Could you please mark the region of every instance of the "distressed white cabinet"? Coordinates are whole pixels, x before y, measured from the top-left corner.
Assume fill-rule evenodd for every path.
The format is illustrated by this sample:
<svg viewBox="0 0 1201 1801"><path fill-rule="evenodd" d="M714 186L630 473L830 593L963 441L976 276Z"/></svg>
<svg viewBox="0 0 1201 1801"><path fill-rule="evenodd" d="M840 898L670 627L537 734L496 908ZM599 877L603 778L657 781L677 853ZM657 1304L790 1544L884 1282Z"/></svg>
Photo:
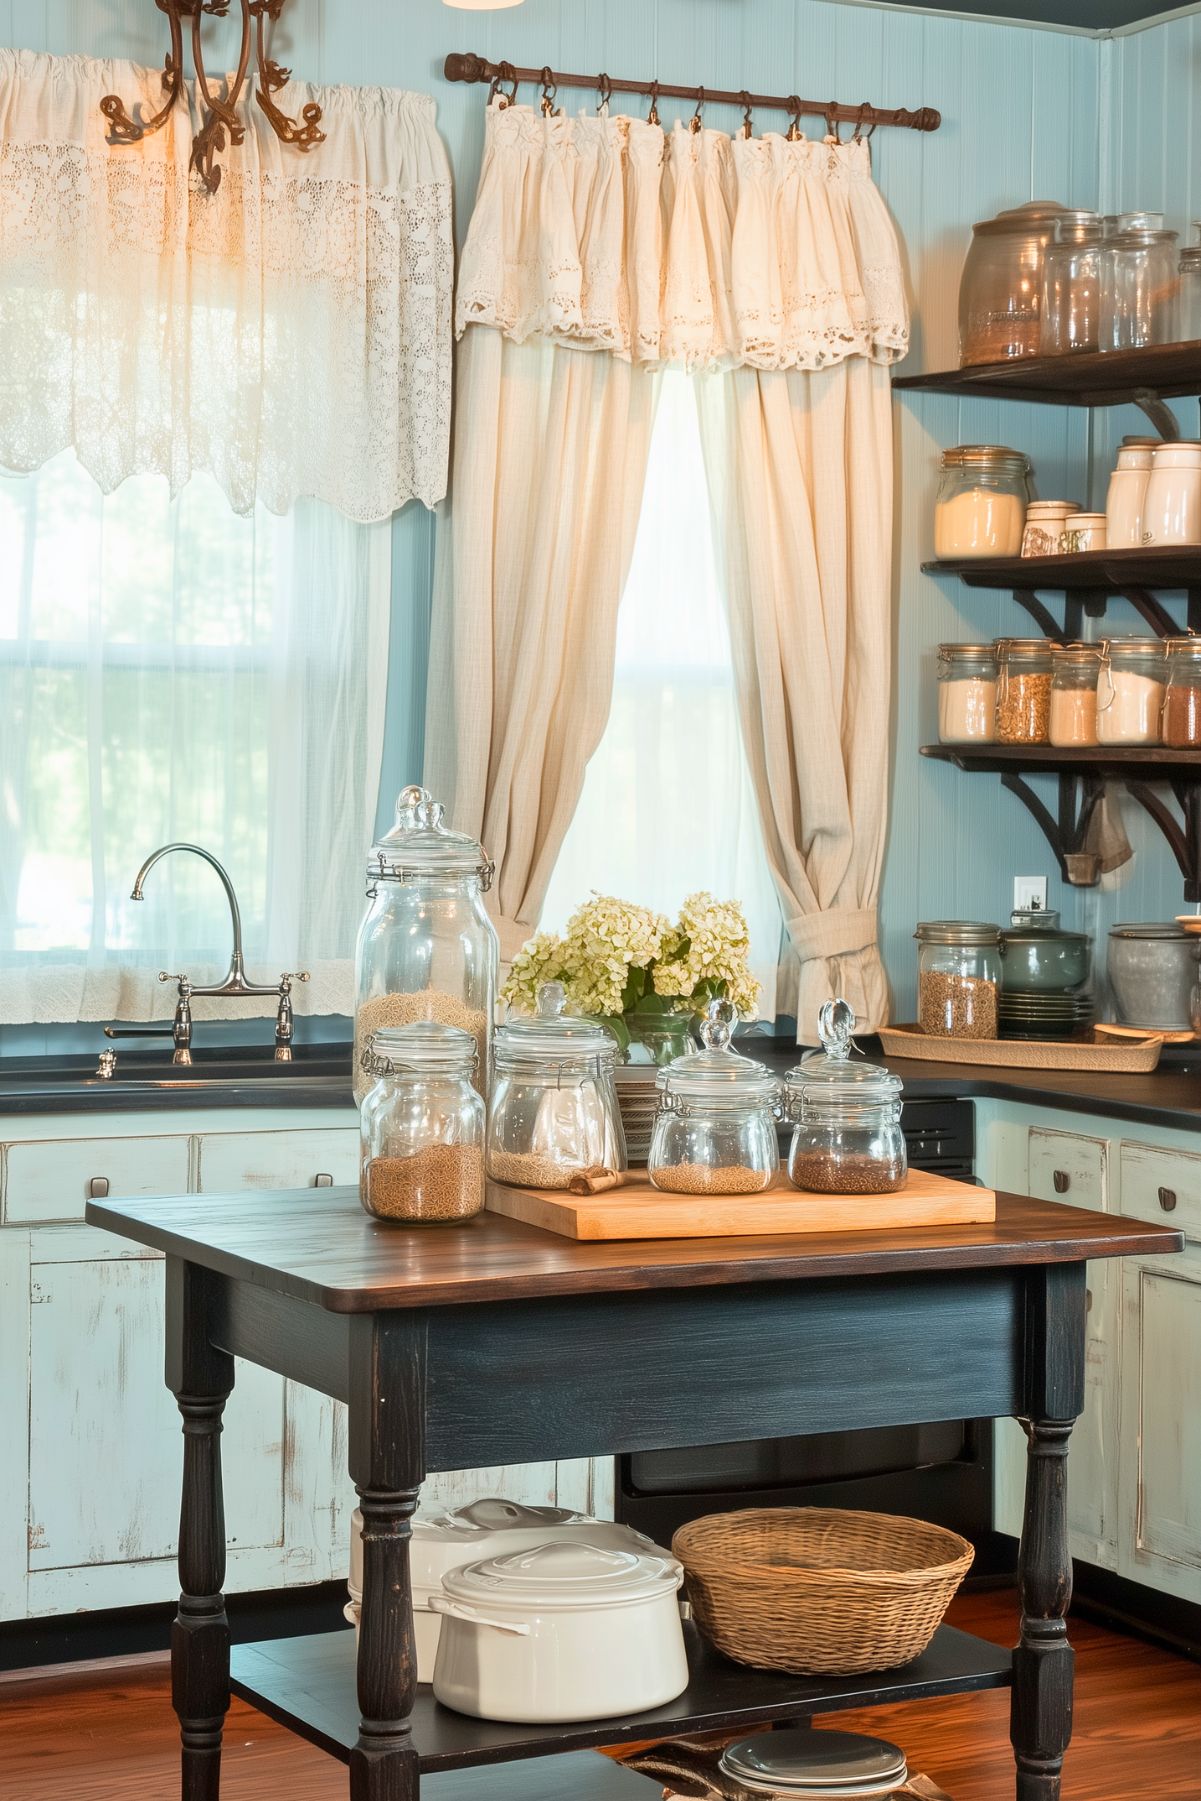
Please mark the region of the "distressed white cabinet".
<svg viewBox="0 0 1201 1801"><path fill-rule="evenodd" d="M977 1103L979 1174L997 1186L1175 1225L1187 1236L1186 1251L1179 1257L1090 1263L1085 1411L1073 1434L1068 1467L1072 1554L1124 1577L1201 1603L1201 1141L1195 1133L1167 1132L991 1101ZM1018 1429L1003 1421L998 1431L995 1513L1000 1530L1019 1531L1025 1444Z"/></svg>
<svg viewBox="0 0 1201 1801"><path fill-rule="evenodd" d="M90 1186L105 1185L110 1196L231 1191L357 1181L358 1133L354 1112L333 1109L308 1126L294 1110L116 1115L81 1122L69 1117L0 1121L0 1368L6 1396L0 1464L0 1620L162 1601L176 1594L174 1525L183 1452L178 1413L163 1380L163 1261L156 1253L81 1223ZM342 1405L238 1359L234 1390L225 1410L222 1446L229 1550L227 1586L232 1593L321 1581L345 1575L354 1492L346 1471L345 1410ZM432 1476L422 1506L455 1505L494 1492L524 1500L612 1510L611 1463L581 1461Z"/></svg>

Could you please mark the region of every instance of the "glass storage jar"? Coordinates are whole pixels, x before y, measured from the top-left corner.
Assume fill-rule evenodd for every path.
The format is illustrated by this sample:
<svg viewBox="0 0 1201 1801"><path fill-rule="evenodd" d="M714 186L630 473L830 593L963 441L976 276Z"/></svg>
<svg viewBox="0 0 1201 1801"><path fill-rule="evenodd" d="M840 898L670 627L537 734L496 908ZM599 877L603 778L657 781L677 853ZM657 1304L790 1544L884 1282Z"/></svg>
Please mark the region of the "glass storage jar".
<svg viewBox="0 0 1201 1801"><path fill-rule="evenodd" d="M360 1108L361 1158L360 1196L365 1210L380 1219L412 1224L457 1223L475 1216L483 1207L485 1107L473 1081L479 1054L477 1036L453 1026L423 1021L374 1031L361 1059L371 1085Z"/></svg>
<svg viewBox="0 0 1201 1801"><path fill-rule="evenodd" d="M947 744L991 743L994 739L997 683L996 654L994 644L944 644L938 646L938 729L940 742Z"/></svg>
<svg viewBox="0 0 1201 1801"><path fill-rule="evenodd" d="M998 680L995 741L1005 744L1034 745L1049 743L1053 643L1046 639L1009 639L997 641Z"/></svg>
<svg viewBox="0 0 1201 1801"><path fill-rule="evenodd" d="M1201 637L1183 636L1167 639L1165 646L1167 655L1165 688L1162 721L1162 740L1165 746L1182 749L1201 748Z"/></svg>
<svg viewBox="0 0 1201 1801"><path fill-rule="evenodd" d="M729 1001L714 1000L699 1030L703 1048L675 1060L656 1078L660 1096L648 1158L648 1172L653 1185L662 1191L690 1195L725 1195L760 1192L772 1186L779 1169L777 1130L780 1084L765 1066L733 1050L730 1041L736 1011Z"/></svg>
<svg viewBox="0 0 1201 1801"><path fill-rule="evenodd" d="M487 1094L491 1034L496 1000L499 952L497 936L482 899L491 884L493 868L477 840L445 827L442 806L423 788L410 786L398 796L395 826L371 848L366 870L369 905L356 941L355 1098L361 1102L367 1086L361 1067L362 1052L375 1029L425 1019L459 1027L473 1034L478 1050L476 1080L481 1093Z"/></svg>
<svg viewBox="0 0 1201 1801"><path fill-rule="evenodd" d="M1152 215L1125 215L1120 233L1105 243L1101 259L1101 291L1099 349L1118 350L1172 342L1176 334L1176 298L1178 282L1177 233L1152 226L1125 227L1125 219Z"/></svg>
<svg viewBox="0 0 1201 1801"><path fill-rule="evenodd" d="M1178 340L1186 342L1201 340L1201 240L1181 249L1178 269L1179 285L1178 289L1176 326ZM1193 229L1195 238L1201 237L1201 229L1195 224Z"/></svg>
<svg viewBox="0 0 1201 1801"><path fill-rule="evenodd" d="M925 1035L974 1039L996 1039L998 1035L998 998L1002 980L1000 930L996 925L971 921L935 921L919 923L914 935L918 943L918 1008L920 1029Z"/></svg>
<svg viewBox="0 0 1201 1801"><path fill-rule="evenodd" d="M1044 253L1054 234L1056 220L1066 209L1056 202L1033 201L976 224L962 273L959 295L960 365L997 362L1040 353Z"/></svg>
<svg viewBox="0 0 1201 1801"><path fill-rule="evenodd" d="M825 1002L820 1012L818 1030L822 1050L810 1053L785 1077L785 1117L794 1124L787 1171L796 1188L815 1193L880 1194L895 1192L905 1184L908 1169L906 1145L901 1126L901 1081L889 1071L867 1062L852 1062L854 1014L846 1000Z"/></svg>
<svg viewBox="0 0 1201 1801"><path fill-rule="evenodd" d="M1097 687L1102 653L1099 645L1076 643L1052 650L1052 675L1049 718L1049 743L1057 747L1083 747L1097 745Z"/></svg>
<svg viewBox="0 0 1201 1801"><path fill-rule="evenodd" d="M487 1173L493 1180L510 1185L552 1189L568 1189L573 1178L588 1172L622 1172L626 1167L626 1148L613 1077L618 1045L610 1033L594 1020L567 1016L563 984L549 981L538 988L536 1016L512 1019L495 1032L493 1042L493 1077L487 1129Z"/></svg>
<svg viewBox="0 0 1201 1801"><path fill-rule="evenodd" d="M1165 674L1164 646L1160 639L1133 638L1107 641L1101 645L1097 705L1097 738L1100 745L1152 745L1160 743Z"/></svg>
<svg viewBox="0 0 1201 1801"><path fill-rule="evenodd" d="M1025 454L997 445L965 445L944 450L934 513L935 556L943 560L1017 555L1020 550L1028 497L1029 462Z"/></svg>
<svg viewBox="0 0 1201 1801"><path fill-rule="evenodd" d="M1044 257L1040 347L1043 355L1098 350L1100 299L1100 266L1103 229L1100 216L1092 211L1073 210L1062 213L1055 221L1053 240L1047 245Z"/></svg>

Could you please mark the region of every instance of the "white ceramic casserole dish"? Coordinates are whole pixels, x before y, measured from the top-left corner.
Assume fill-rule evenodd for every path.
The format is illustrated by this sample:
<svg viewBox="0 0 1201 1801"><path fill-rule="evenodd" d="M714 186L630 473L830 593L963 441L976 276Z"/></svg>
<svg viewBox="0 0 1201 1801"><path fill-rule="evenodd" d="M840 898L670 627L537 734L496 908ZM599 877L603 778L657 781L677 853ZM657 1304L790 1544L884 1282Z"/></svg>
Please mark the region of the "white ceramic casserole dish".
<svg viewBox="0 0 1201 1801"><path fill-rule="evenodd" d="M523 1723L557 1723L608 1717L652 1708L674 1699L689 1683L678 1599L684 1571L673 1558L562 1541L514 1552L446 1574L441 1595L430 1596L430 1607L443 1618L434 1676L434 1695L442 1704L475 1717Z"/></svg>
<svg viewBox="0 0 1201 1801"><path fill-rule="evenodd" d="M671 1558L669 1553L629 1527L560 1508L527 1506L499 1498L484 1498L457 1510L413 1519L410 1549L410 1563L419 1682L431 1683L441 1628L441 1618L429 1608L429 1595L440 1592L444 1573L513 1551L562 1540ZM363 1581L362 1514L357 1508L352 1517L348 1606L344 1615L358 1630Z"/></svg>

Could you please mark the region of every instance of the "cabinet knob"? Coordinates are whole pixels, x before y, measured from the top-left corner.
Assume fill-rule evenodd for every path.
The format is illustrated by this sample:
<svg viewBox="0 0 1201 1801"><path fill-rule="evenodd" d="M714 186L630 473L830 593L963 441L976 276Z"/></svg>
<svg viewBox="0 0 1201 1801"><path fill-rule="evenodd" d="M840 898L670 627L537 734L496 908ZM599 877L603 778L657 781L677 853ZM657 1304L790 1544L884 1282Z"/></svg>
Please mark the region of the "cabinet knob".
<svg viewBox="0 0 1201 1801"><path fill-rule="evenodd" d="M110 1186L109 1179L103 1176L95 1176L90 1178L87 1187L87 1198L106 1198L109 1194Z"/></svg>
<svg viewBox="0 0 1201 1801"><path fill-rule="evenodd" d="M1061 1195L1066 1193L1070 1190L1071 1180L1069 1172L1057 1168L1053 1173L1053 1184L1055 1192Z"/></svg>
<svg viewBox="0 0 1201 1801"><path fill-rule="evenodd" d="M317 1188L333 1186L333 1178L331 1174L327 1173L317 1173L314 1178L312 1185Z"/></svg>
<svg viewBox="0 0 1201 1801"><path fill-rule="evenodd" d="M1161 1185L1158 1189L1158 1198L1162 1209L1166 1212L1171 1212L1175 1210L1177 1205L1177 1196L1175 1191Z"/></svg>
<svg viewBox="0 0 1201 1801"><path fill-rule="evenodd" d="M1086 1313L1091 1313L1093 1306L1093 1294L1091 1288L1086 1288Z"/></svg>

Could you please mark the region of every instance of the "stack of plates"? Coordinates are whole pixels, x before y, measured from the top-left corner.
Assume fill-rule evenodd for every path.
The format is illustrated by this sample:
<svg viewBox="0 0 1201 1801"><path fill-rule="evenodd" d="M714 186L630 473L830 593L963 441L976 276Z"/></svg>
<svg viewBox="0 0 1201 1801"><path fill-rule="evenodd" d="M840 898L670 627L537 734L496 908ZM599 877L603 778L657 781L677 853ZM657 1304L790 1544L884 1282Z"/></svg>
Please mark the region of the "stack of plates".
<svg viewBox="0 0 1201 1801"><path fill-rule="evenodd" d="M999 1031L1002 1038L1065 1039L1091 1027L1095 1016L1095 1002L1091 993L1023 993L1002 990L998 1003Z"/></svg>
<svg viewBox="0 0 1201 1801"><path fill-rule="evenodd" d="M849 1733L792 1729L764 1734L727 1746L718 1768L745 1791L783 1801L885 1801L904 1788L909 1778L903 1751L886 1741Z"/></svg>

